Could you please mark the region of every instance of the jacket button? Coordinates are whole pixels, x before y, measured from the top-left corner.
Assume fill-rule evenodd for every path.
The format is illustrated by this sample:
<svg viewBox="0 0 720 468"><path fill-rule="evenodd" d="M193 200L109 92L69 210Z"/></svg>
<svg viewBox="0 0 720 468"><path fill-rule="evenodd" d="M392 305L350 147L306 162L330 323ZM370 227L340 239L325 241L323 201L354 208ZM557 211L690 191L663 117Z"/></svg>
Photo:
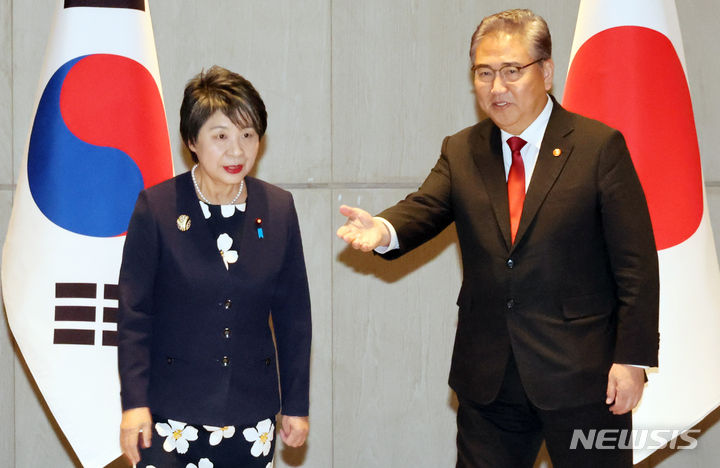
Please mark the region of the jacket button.
<svg viewBox="0 0 720 468"><path fill-rule="evenodd" d="M507 267L510 269L512 269L514 266L514 261L512 259L508 259L506 263Z"/></svg>
<svg viewBox="0 0 720 468"><path fill-rule="evenodd" d="M231 335L231 329L229 328L225 328L223 332L224 337L227 339L229 339Z"/></svg>
<svg viewBox="0 0 720 468"><path fill-rule="evenodd" d="M230 360L231 359L227 356L224 356L221 361L221 365L224 367L225 367L229 366Z"/></svg>
<svg viewBox="0 0 720 468"><path fill-rule="evenodd" d="M232 305L232 301L229 299L227 299L224 303L223 305L226 310L230 309Z"/></svg>
<svg viewBox="0 0 720 468"><path fill-rule="evenodd" d="M271 358L266 358L265 360L265 364L266 366L270 366L271 362L272 362Z"/></svg>
<svg viewBox="0 0 720 468"><path fill-rule="evenodd" d="M173 360L174 361L172 357L168 357L167 359L167 363L170 365L173 364Z"/></svg>
<svg viewBox="0 0 720 468"><path fill-rule="evenodd" d="M509 299L506 304L508 310L509 309L513 309L515 305L515 301L513 299Z"/></svg>

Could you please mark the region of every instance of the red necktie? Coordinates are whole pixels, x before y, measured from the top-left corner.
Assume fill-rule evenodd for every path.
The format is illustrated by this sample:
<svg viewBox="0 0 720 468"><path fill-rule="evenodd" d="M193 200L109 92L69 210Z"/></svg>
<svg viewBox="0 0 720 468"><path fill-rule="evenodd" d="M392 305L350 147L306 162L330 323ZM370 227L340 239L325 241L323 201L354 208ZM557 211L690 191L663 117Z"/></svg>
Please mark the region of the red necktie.
<svg viewBox="0 0 720 468"><path fill-rule="evenodd" d="M511 239L513 243L517 232L522 212L525 194L525 172L523 160L520 151L526 143L523 139L513 136L506 141L512 152L512 161L508 176L507 184L509 205L511 232Z"/></svg>

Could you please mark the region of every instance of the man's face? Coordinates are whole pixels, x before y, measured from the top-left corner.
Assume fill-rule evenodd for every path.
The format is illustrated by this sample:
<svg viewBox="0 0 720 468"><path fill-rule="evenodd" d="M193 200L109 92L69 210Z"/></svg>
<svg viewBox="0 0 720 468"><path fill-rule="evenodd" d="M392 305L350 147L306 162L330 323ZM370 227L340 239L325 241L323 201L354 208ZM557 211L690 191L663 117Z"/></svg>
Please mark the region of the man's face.
<svg viewBox="0 0 720 468"><path fill-rule="evenodd" d="M520 70L521 76L516 82L505 82L498 72L492 82L484 82L474 77L475 94L480 107L497 126L511 134L517 135L521 133L535 120L547 102L546 94L552 86L554 66L551 58ZM482 65L497 70L506 65L523 66L536 60L529 54L525 39L519 36L501 32L486 37L480 41L475 52L474 65Z"/></svg>

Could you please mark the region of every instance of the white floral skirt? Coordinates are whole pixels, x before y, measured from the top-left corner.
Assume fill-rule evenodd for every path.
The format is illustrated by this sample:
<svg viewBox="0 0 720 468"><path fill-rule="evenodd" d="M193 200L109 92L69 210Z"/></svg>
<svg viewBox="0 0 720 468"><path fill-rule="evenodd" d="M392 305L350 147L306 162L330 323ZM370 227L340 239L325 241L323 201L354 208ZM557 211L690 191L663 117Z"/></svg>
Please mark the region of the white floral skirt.
<svg viewBox="0 0 720 468"><path fill-rule="evenodd" d="M136 466L140 468L273 468L275 429L273 416L258 422L246 425L220 427L188 423L153 415L154 427L151 447L141 450L141 461Z"/></svg>

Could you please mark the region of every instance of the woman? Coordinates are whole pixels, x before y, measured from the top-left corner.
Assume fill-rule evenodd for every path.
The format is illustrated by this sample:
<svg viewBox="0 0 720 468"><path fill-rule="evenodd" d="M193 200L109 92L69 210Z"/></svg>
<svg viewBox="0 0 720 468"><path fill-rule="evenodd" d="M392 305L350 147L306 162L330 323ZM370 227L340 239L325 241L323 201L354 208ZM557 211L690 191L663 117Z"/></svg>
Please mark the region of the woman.
<svg viewBox="0 0 720 468"><path fill-rule="evenodd" d="M292 196L286 191L246 175L252 170L266 126L266 107L256 90L242 76L216 66L192 79L186 86L181 111L180 133L196 164L192 170L141 192L128 228L119 282L118 349L122 407L121 444L124 454L137 466L176 467L271 467L274 450L274 416L282 410L282 438L290 447L303 445L308 431L308 399L311 328L309 295L300 234ZM269 323L271 315L277 350Z"/></svg>

